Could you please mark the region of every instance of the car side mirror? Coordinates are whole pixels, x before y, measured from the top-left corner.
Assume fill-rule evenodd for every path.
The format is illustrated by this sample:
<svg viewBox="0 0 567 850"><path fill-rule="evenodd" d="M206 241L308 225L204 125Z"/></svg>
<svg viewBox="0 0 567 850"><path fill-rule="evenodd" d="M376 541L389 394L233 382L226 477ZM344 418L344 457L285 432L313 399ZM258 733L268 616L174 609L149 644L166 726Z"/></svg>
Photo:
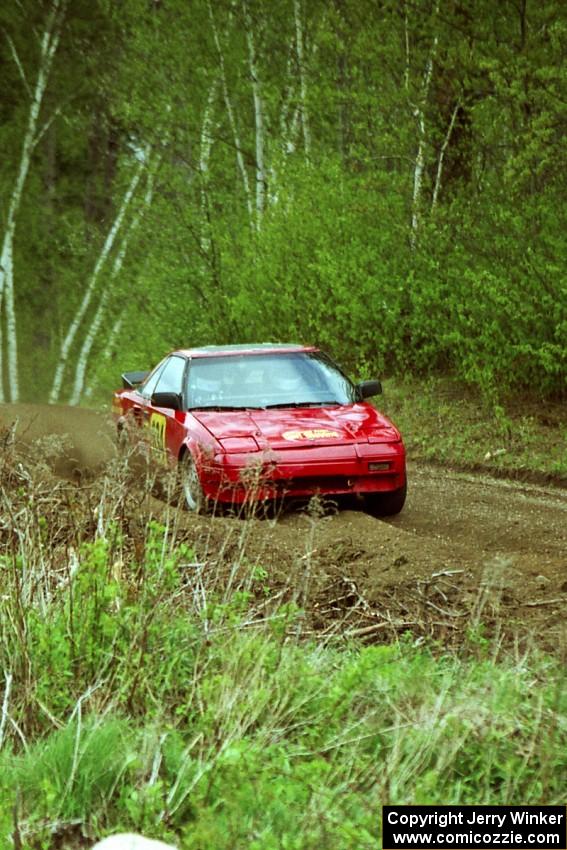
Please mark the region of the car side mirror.
<svg viewBox="0 0 567 850"><path fill-rule="evenodd" d="M363 399L378 395L382 393L382 386L380 380L370 380L368 381L364 381L358 384L357 388L360 394L361 399Z"/></svg>
<svg viewBox="0 0 567 850"><path fill-rule="evenodd" d="M181 395L173 392L157 392L152 394L151 399L151 405L154 407L158 407L175 410L181 410L182 408Z"/></svg>

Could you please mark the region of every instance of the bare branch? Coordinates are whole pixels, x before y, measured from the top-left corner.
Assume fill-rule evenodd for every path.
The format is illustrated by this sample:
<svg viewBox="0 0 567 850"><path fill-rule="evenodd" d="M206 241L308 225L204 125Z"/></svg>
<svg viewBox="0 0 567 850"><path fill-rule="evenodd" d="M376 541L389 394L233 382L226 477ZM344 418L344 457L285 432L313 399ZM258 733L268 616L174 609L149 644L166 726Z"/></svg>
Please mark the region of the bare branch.
<svg viewBox="0 0 567 850"><path fill-rule="evenodd" d="M35 148L39 143L45 134L49 129L53 123L56 118L62 113L63 108L62 106L58 106L49 118L45 121L43 125L38 132L32 142L32 148Z"/></svg>
<svg viewBox="0 0 567 850"><path fill-rule="evenodd" d="M11 50L15 63L17 67L25 88L30 99L33 99L33 95L25 74L23 66L20 60L14 43L10 36L6 35L7 40Z"/></svg>
<svg viewBox="0 0 567 850"><path fill-rule="evenodd" d="M432 197L431 210L433 212L436 206L441 183L443 164L445 153L449 143L460 106L460 102L458 100L452 113L449 125L441 147L438 159L435 183Z"/></svg>

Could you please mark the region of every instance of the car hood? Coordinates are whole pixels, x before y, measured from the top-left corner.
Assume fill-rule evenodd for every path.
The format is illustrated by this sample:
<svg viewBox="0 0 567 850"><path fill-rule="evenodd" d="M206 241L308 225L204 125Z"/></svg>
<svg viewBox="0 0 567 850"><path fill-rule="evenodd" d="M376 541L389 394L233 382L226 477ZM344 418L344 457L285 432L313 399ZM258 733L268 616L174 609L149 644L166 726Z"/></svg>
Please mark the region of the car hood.
<svg viewBox="0 0 567 850"><path fill-rule="evenodd" d="M233 411L192 411L192 415L219 441L237 437L246 437L255 439L260 448L280 449L306 447L316 445L335 445L359 443L393 442L400 439L399 433L389 420L369 404L362 403L330 408L310 408Z"/></svg>

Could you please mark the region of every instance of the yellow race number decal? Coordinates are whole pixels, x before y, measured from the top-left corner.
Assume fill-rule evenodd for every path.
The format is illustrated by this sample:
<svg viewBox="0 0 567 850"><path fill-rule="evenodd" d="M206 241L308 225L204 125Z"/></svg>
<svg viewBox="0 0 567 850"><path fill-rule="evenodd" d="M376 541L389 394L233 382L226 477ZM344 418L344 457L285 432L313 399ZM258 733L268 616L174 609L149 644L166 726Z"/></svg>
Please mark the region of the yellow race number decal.
<svg viewBox="0 0 567 850"><path fill-rule="evenodd" d="M163 414L152 413L149 420L150 442L151 447L155 452L158 459L165 463L166 461L166 418Z"/></svg>

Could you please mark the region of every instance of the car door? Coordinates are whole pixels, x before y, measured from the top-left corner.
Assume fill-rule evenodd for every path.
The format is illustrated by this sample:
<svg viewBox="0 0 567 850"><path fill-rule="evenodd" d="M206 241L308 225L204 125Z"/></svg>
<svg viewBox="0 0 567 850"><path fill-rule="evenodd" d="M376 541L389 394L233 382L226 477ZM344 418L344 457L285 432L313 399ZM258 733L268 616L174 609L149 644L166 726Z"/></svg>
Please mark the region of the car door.
<svg viewBox="0 0 567 850"><path fill-rule="evenodd" d="M156 460L163 464L167 463L167 452L176 459L185 435L185 376L187 365L187 359L178 355L171 355L166 360L163 368L158 375L156 383L151 389L148 404L148 424L151 448ZM159 407L152 404L152 397L156 393L174 393L179 396L181 410Z"/></svg>
<svg viewBox="0 0 567 850"><path fill-rule="evenodd" d="M150 398L155 389L158 380L167 360L162 360L151 372L144 382L137 388L124 394L122 398L123 411L131 422L135 422L137 427L138 439L145 440L150 415L151 411L149 405Z"/></svg>

